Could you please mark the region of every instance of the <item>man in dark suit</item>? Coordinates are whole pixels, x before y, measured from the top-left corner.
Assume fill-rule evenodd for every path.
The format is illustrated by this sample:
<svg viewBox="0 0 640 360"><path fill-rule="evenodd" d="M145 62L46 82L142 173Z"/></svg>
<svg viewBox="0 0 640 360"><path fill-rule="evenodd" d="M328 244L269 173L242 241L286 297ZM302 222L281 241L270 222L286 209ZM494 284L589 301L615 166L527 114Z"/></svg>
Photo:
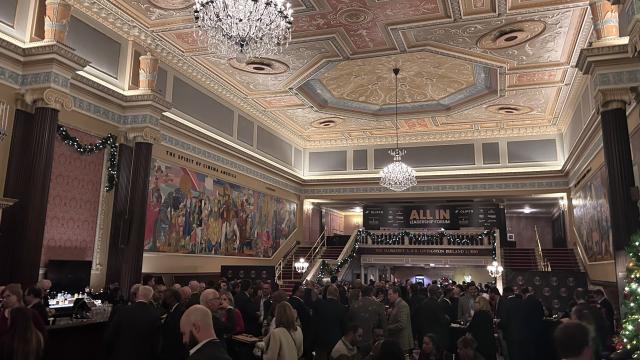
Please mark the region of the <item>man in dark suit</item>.
<svg viewBox="0 0 640 360"><path fill-rule="evenodd" d="M190 281L188 286L191 291L191 297L188 303L188 307L190 307L197 304L200 304L200 285L198 281L194 280Z"/></svg>
<svg viewBox="0 0 640 360"><path fill-rule="evenodd" d="M419 313L419 308L422 303L426 300L426 292L421 281L420 283L411 284L410 288L411 292L411 296L409 300L405 302L409 304L411 315L411 320L412 324L420 324ZM412 330L414 338L420 338L420 330L419 326L414 325Z"/></svg>
<svg viewBox="0 0 640 360"><path fill-rule="evenodd" d="M353 305L349 311L349 322L357 324L361 328L363 329L363 334L361 342L358 344L358 348L363 356L368 354L364 351L369 351L373 345L373 329L384 329L386 326L386 317L384 305L376 300L373 296L374 290L372 286L367 286L362 289L362 297Z"/></svg>
<svg viewBox="0 0 640 360"><path fill-rule="evenodd" d="M522 350L525 342L527 341L524 331L525 323L523 309L523 299L521 294L514 294L512 287L505 287L503 292L513 294L504 300L504 313L499 323L499 327L503 332L507 344L507 348L510 360L519 360L524 359Z"/></svg>
<svg viewBox="0 0 640 360"><path fill-rule="evenodd" d="M320 299L314 303L313 316L313 321L315 328L315 333L318 334L315 345L316 349L317 359L327 359L334 346L342 338L347 310L339 301L339 290L334 284L327 287L326 295L326 299Z"/></svg>
<svg viewBox="0 0 640 360"><path fill-rule="evenodd" d="M450 323L438 302L440 291L438 285L429 285L428 290L428 296L420 306L418 316L419 322L413 326L416 327L420 326L419 342L421 343L424 335L431 333L436 335L439 348L446 348L449 343L448 335Z"/></svg>
<svg viewBox="0 0 640 360"><path fill-rule="evenodd" d="M47 325L49 324L47 307L42 303L42 290L36 287L30 287L32 288L27 288L24 294L25 305L33 310L38 314L41 319L43 324Z"/></svg>
<svg viewBox="0 0 640 360"><path fill-rule="evenodd" d="M139 286L136 296L135 302L130 305L121 308L110 323L105 334L105 341L107 348L107 358L115 360L151 360L159 358L161 330L161 320L156 310L149 304L153 295L153 289L147 286Z"/></svg>
<svg viewBox="0 0 640 360"><path fill-rule="evenodd" d="M607 323L603 313L598 304L592 305L587 302L587 290L579 288L574 291L574 299L576 303L571 312L571 319L583 321L587 318L594 323L595 336L598 341L594 344L598 351L609 347L609 339L610 335L608 329Z"/></svg>
<svg viewBox="0 0 640 360"><path fill-rule="evenodd" d="M595 298L602 312L607 325L608 335L613 335L615 332L615 323L614 319L615 315L614 309L612 304L605 295L604 291L601 289L596 289L594 292Z"/></svg>
<svg viewBox="0 0 640 360"><path fill-rule="evenodd" d="M232 360L228 354L223 343L217 337L213 327L211 312L205 307L201 305L194 305L185 311L180 321L180 330L182 334L183 343L189 348L189 360Z"/></svg>
<svg viewBox="0 0 640 360"><path fill-rule="evenodd" d="M296 312L300 321L301 329L303 333L303 340L304 344L303 349L303 358L308 359L312 359L313 342L314 338L310 309L305 304L303 300L304 292L305 291L301 283L295 283L291 295L288 300L289 303Z"/></svg>
<svg viewBox="0 0 640 360"><path fill-rule="evenodd" d="M162 302L162 305L167 312L166 317L162 325L162 336L161 359L170 360L183 360L187 358L187 350L181 340L180 325L180 320L185 310L183 306L180 304L181 296L179 291L174 288L169 288L165 291Z"/></svg>
<svg viewBox="0 0 640 360"><path fill-rule="evenodd" d="M439 300L439 304L442 311L448 318L449 322L455 321L457 317L457 302L455 305L453 300L454 296L454 287L448 286L443 289L443 297Z"/></svg>
<svg viewBox="0 0 640 360"><path fill-rule="evenodd" d="M544 344L548 342L546 338L544 323L544 307L531 288L525 287L521 291L524 298L523 301L523 305L525 337L528 340L524 343L525 347L519 350L524 353L526 359L535 360L545 358L544 353L545 348Z"/></svg>
<svg viewBox="0 0 640 360"><path fill-rule="evenodd" d="M245 278L241 283L240 291L235 298L235 303L236 307L241 313L244 323L246 332L257 337L261 335L261 326L259 326L259 308L253 302L249 294L249 291L251 287L251 281Z"/></svg>
<svg viewBox="0 0 640 360"><path fill-rule="evenodd" d="M271 317L272 301L271 295L272 293L272 288L270 282L264 282L261 286L261 296L259 305L260 307L259 311L260 313L259 321L262 326L266 324L264 322Z"/></svg>

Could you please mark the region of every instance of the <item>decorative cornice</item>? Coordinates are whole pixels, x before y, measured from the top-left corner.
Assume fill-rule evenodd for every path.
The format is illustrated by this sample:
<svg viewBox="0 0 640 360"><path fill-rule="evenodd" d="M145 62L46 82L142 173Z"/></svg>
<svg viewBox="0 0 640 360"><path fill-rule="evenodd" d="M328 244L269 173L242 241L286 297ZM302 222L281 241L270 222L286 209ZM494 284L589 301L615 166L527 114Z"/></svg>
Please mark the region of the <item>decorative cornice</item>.
<svg viewBox="0 0 640 360"><path fill-rule="evenodd" d="M557 180L553 181L537 181L519 182L497 183L485 183L451 184L418 185L409 189L406 193L464 192L475 191L479 192L488 191L508 191L531 190L560 190L567 189L569 185L568 181L564 180ZM382 186L346 187L341 187L337 186L333 187L317 188L318 187L304 189L303 195L336 195L359 194L374 194L381 193L398 194Z"/></svg>
<svg viewBox="0 0 640 360"><path fill-rule="evenodd" d="M154 103L164 108L169 109L173 106L171 102L166 100L165 98L154 92L135 94L124 94L111 88L110 88L80 74L75 74L71 77L73 81L84 85L100 93L105 94L124 103L145 102L149 102Z"/></svg>
<svg viewBox="0 0 640 360"><path fill-rule="evenodd" d="M162 144L190 154L204 159L236 171L248 176L258 179L270 184L292 192L298 194L302 194L302 187L296 185L290 182L284 181L260 171L246 165L227 158L203 148L163 133L161 136L162 140Z"/></svg>
<svg viewBox="0 0 640 360"><path fill-rule="evenodd" d="M125 126L148 125L157 127L160 123L160 118L149 114L129 114L125 115L117 113L94 103L74 95L73 100L75 110L96 118L121 126Z"/></svg>
<svg viewBox="0 0 640 360"><path fill-rule="evenodd" d="M619 43L612 42L612 45L607 45L603 42L598 45L600 46L594 46L586 47L581 50L577 61L576 62L576 66L582 73L587 75L592 72L594 66L597 62L612 60L610 59L624 58L628 57L628 45L623 38L617 42L623 42Z"/></svg>
<svg viewBox="0 0 640 360"><path fill-rule="evenodd" d="M90 61L76 54L74 50L66 45L56 42L40 42L30 43L29 46L23 47L0 37L0 48L8 51L22 58L35 57L40 57L43 55L57 55L71 63L75 67L81 69L89 65Z"/></svg>

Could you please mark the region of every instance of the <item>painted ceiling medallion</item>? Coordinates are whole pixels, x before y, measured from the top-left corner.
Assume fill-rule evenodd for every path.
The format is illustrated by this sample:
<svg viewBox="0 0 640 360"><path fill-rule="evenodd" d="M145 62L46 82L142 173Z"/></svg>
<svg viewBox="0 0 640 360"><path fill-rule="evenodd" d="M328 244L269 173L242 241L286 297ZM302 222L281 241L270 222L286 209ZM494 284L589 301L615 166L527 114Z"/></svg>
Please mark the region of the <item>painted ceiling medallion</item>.
<svg viewBox="0 0 640 360"><path fill-rule="evenodd" d="M325 117L327 118L323 118L313 121L310 125L316 128L321 128L323 129L335 127L344 121L342 120L344 119L337 117Z"/></svg>
<svg viewBox="0 0 640 360"><path fill-rule="evenodd" d="M337 19L344 25L356 25L364 23L369 21L373 18L373 14L369 10L362 8L348 8L339 11L337 15Z"/></svg>
<svg viewBox="0 0 640 360"><path fill-rule="evenodd" d="M163 9L172 10L177 10L182 9L193 6L194 2L193 0L149 0L150 3L156 7Z"/></svg>
<svg viewBox="0 0 640 360"><path fill-rule="evenodd" d="M228 61L229 65L236 69L250 73L271 75L284 73L289 70L289 66L285 63L281 61L273 59L267 58L251 58L246 61L246 63L240 62L235 58L230 58Z"/></svg>
<svg viewBox="0 0 640 360"><path fill-rule="evenodd" d="M506 104L496 104L485 107L487 110L497 114L508 115L521 115L530 113L534 110L527 106L520 105Z"/></svg>
<svg viewBox="0 0 640 360"><path fill-rule="evenodd" d="M544 32L546 25L543 21L535 20L528 21L522 21L505 25L498 28L482 36L478 41L478 46L481 48L491 50L508 48L520 45L534 38Z"/></svg>

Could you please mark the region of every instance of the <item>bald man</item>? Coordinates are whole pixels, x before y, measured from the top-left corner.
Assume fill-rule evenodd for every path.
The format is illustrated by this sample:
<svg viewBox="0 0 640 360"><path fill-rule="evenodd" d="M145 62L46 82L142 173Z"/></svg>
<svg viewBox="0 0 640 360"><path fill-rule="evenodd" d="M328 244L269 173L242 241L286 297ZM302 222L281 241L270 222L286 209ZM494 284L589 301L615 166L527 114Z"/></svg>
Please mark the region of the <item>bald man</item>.
<svg viewBox="0 0 640 360"><path fill-rule="evenodd" d="M187 310L183 315L180 322L180 329L183 337L183 341L189 349L189 360L232 360L228 354L223 343L217 337L213 327L212 316L211 312L204 306L200 305L194 305Z"/></svg>
<svg viewBox="0 0 640 360"><path fill-rule="evenodd" d="M188 307L198 304L200 300L200 295L201 290L200 289L200 285L199 281L191 280L188 285L192 293L188 305Z"/></svg>
<svg viewBox="0 0 640 360"><path fill-rule="evenodd" d="M105 334L105 342L107 346L107 358L115 360L154 360L159 358L161 338L161 322L160 317L156 310L149 303L153 296L153 289L148 286L139 286L134 302L130 305L122 307L113 318L108 327Z"/></svg>

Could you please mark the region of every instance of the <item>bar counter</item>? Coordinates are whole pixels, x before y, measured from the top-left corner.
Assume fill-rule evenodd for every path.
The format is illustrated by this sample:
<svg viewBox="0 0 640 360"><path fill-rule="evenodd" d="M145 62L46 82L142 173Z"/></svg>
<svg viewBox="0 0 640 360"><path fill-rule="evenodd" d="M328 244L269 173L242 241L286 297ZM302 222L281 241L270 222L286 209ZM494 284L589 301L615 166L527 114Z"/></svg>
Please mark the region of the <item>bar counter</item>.
<svg viewBox="0 0 640 360"><path fill-rule="evenodd" d="M47 341L44 359L49 360L76 359L88 358L97 360L101 360L105 359L103 337L107 324L107 320L97 320L90 319L86 320L76 320L54 325L47 327Z"/></svg>

